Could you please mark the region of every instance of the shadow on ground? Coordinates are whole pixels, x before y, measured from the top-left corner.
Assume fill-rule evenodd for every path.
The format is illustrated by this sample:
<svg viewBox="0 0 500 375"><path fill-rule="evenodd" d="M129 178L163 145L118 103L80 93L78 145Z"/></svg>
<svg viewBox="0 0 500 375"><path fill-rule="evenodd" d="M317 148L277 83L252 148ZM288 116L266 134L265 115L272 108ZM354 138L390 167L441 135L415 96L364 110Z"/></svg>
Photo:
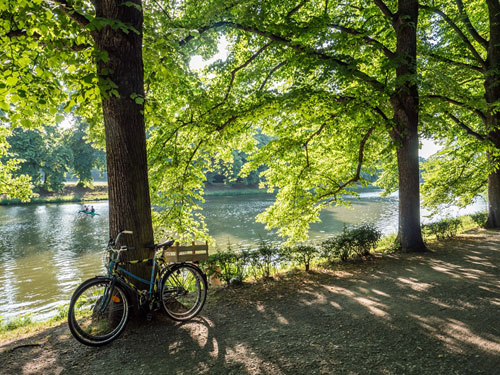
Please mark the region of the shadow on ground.
<svg viewBox="0 0 500 375"><path fill-rule="evenodd" d="M128 326L123 336L110 345L100 348L91 348L81 345L72 338L64 325L21 339L0 343L1 374L307 374L496 374L500 366L500 233L483 231L467 234L456 240L435 244L432 252L421 255L399 255L374 258L357 265L349 265L344 272L319 272L213 293L201 316L181 325L158 314L151 323L140 326Z"/></svg>

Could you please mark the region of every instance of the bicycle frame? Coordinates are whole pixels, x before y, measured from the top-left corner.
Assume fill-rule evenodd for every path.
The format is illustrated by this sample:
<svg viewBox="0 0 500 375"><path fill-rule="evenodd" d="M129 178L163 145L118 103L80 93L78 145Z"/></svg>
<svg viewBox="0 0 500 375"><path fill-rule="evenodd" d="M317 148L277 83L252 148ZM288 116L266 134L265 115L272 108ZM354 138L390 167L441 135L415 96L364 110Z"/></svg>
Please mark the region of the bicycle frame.
<svg viewBox="0 0 500 375"><path fill-rule="evenodd" d="M118 280L136 292L141 297L145 297L151 310L156 299L155 298L156 294L161 281L161 276L163 275L164 271L160 269L164 263L161 258L150 258L121 262L119 260L119 254L112 254L108 266L108 277ZM149 281L142 278L123 268L123 266L131 264L145 263L147 262L152 262L152 267L151 276ZM142 290L136 287L125 275L126 275L149 286L149 290Z"/></svg>

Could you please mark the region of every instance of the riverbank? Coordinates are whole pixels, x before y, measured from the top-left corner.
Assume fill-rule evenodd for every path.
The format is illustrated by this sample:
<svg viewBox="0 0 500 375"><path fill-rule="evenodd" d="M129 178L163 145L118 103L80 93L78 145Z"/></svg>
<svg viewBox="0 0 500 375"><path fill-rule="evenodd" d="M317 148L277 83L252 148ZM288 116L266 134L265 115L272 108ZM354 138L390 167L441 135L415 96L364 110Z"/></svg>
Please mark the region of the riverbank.
<svg viewBox="0 0 500 375"><path fill-rule="evenodd" d="M40 192L37 197L33 198L27 202L23 202L18 199L12 199L0 198L0 205L23 205L36 204L55 203L78 202L85 202L107 200L108 198L108 190L107 183L95 182L92 187L81 187L76 185L76 183L66 183L61 193L47 192Z"/></svg>
<svg viewBox="0 0 500 375"><path fill-rule="evenodd" d="M76 185L76 183L66 183L62 192L58 193L48 192L40 192L37 197L32 198L30 201L24 202L18 199L8 199L0 196L0 205L27 205L32 204L84 202L108 200L108 188L106 182L94 182L93 187L81 187ZM265 195L270 194L267 190L258 188L258 186L235 185L229 186L222 184L208 184L203 196L231 196L254 195L260 194ZM381 191L380 188L371 185L364 187L357 187L348 189L348 191L352 191L356 193L364 193Z"/></svg>
<svg viewBox="0 0 500 375"><path fill-rule="evenodd" d="M147 374L152 373L175 374L363 374L493 374L500 367L500 338L498 308L500 297L500 231L475 230L460 235L456 240L431 242L431 252L420 254L377 254L362 262L350 262L337 269L286 273L266 282L248 283L238 289L212 289L202 315L187 323L172 322L161 314L155 314L153 321L130 325L116 342L101 348L84 347L71 337L65 324L0 341L1 374Z"/></svg>

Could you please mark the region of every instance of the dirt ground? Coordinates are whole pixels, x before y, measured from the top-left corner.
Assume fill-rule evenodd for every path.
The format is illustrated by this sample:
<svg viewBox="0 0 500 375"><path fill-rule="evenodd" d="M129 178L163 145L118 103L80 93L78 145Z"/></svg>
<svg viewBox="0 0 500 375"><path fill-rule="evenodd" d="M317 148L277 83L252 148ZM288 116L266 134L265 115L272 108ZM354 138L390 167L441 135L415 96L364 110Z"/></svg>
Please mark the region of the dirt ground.
<svg viewBox="0 0 500 375"><path fill-rule="evenodd" d="M175 323L158 313L150 324L128 325L123 335L110 345L99 348L85 347L72 338L65 324L27 337L0 342L0 374L120 374L373 374L500 374L500 232L476 231L461 236L456 240L434 244L431 252L422 255L406 254L373 257L365 261L347 265L336 271L317 271L310 274L297 273L272 281L211 293L201 316L183 324Z"/></svg>

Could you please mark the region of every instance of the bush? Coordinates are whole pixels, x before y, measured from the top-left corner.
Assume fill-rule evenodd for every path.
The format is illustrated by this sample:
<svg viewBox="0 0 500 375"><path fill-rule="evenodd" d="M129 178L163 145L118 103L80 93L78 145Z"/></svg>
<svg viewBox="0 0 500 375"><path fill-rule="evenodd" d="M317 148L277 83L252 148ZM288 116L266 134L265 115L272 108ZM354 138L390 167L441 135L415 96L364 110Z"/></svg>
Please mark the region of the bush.
<svg viewBox="0 0 500 375"><path fill-rule="evenodd" d="M323 256L331 260L334 258L339 258L344 261L350 256L356 255L361 256L365 256L369 254L371 249L376 246L381 237L381 232L372 224L364 224L348 228L344 227L341 233L327 240L322 243Z"/></svg>
<svg viewBox="0 0 500 375"><path fill-rule="evenodd" d="M344 246L344 242L340 235L332 237L326 240L321 244L322 252L322 257L327 258L330 262L334 259L339 259L343 261L347 260L349 256L349 247Z"/></svg>
<svg viewBox="0 0 500 375"><path fill-rule="evenodd" d="M297 245L293 247L282 248L282 253L284 258L305 267L305 271L309 271L311 261L319 255L319 251L316 247L308 245Z"/></svg>
<svg viewBox="0 0 500 375"><path fill-rule="evenodd" d="M486 224L488 217L488 212L484 211L485 212L480 212L470 215L472 220L476 224L480 227L484 228Z"/></svg>
<svg viewBox="0 0 500 375"><path fill-rule="evenodd" d="M269 242L261 240L258 248L256 252L253 252L251 256L252 260L252 264L255 269L255 275L259 274L266 278L270 278L272 271L280 261L280 253L279 249Z"/></svg>
<svg viewBox="0 0 500 375"><path fill-rule="evenodd" d="M237 252L228 245L227 251L220 251L214 254L210 255L208 259L204 263L204 267L206 270L209 277L214 277L222 279L228 286L232 283L241 283L245 278L247 258L248 258L247 252Z"/></svg>
<svg viewBox="0 0 500 375"><path fill-rule="evenodd" d="M422 225L422 231L426 236L435 235L438 240L448 239L456 236L458 230L462 225L462 221L458 218L446 218L441 221Z"/></svg>

